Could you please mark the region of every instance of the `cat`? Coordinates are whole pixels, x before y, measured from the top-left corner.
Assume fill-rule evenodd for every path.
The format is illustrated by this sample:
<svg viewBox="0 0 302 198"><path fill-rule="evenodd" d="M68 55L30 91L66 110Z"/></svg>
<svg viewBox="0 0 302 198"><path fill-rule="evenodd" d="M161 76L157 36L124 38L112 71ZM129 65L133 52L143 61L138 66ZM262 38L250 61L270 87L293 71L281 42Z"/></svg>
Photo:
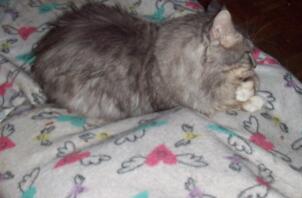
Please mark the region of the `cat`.
<svg viewBox="0 0 302 198"><path fill-rule="evenodd" d="M42 87L50 101L73 112L104 122L110 122L126 118L164 110L180 105L201 112L209 117L218 111L225 111L231 109L244 109L248 111L254 111L260 109L263 103L259 97L255 95L256 86L258 81L250 55L253 48L253 43L235 29L229 11L224 8L215 15L202 13L195 13L168 20L159 25L144 20L130 14L119 6L107 6L101 3L91 2L79 8L75 8L65 13L51 24L52 28L37 44L33 52L36 56L36 60L32 68L33 77Z"/></svg>

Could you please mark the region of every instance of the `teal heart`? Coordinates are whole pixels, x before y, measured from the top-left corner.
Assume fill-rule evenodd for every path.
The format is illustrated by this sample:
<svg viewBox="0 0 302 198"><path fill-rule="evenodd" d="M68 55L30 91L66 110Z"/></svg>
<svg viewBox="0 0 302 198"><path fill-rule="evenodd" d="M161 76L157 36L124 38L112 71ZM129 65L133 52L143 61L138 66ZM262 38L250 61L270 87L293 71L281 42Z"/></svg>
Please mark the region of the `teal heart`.
<svg viewBox="0 0 302 198"><path fill-rule="evenodd" d="M137 130L143 130L155 127L159 127L164 125L168 123L167 120L154 120L145 124L140 125Z"/></svg>
<svg viewBox="0 0 302 198"><path fill-rule="evenodd" d="M165 19L165 9L163 5L161 7L157 8L153 14L148 16L144 16L148 19L153 22L160 23L164 21Z"/></svg>
<svg viewBox="0 0 302 198"><path fill-rule="evenodd" d="M30 187L25 191L22 193L22 198L34 198L37 191L35 187L32 186Z"/></svg>
<svg viewBox="0 0 302 198"><path fill-rule="evenodd" d="M208 129L215 132L223 133L230 136L236 136L236 133L233 131L229 129L225 128L220 125L216 124L211 124L207 126Z"/></svg>
<svg viewBox="0 0 302 198"><path fill-rule="evenodd" d="M50 12L58 8L59 6L59 4L57 3L46 3L42 4L39 8L39 13L42 14Z"/></svg>
<svg viewBox="0 0 302 198"><path fill-rule="evenodd" d="M9 0L0 0L0 5L3 5L4 6L9 4Z"/></svg>
<svg viewBox="0 0 302 198"><path fill-rule="evenodd" d="M86 118L84 117L79 116L67 115L61 115L57 117L57 121L62 122L68 122L77 127L84 127L84 126L86 123Z"/></svg>
<svg viewBox="0 0 302 198"><path fill-rule="evenodd" d="M33 64L34 60L35 62L35 56L30 52L28 53L21 54L17 56L16 55L16 59L26 64L31 64L29 65Z"/></svg>
<svg viewBox="0 0 302 198"><path fill-rule="evenodd" d="M142 192L134 196L133 198L148 198L149 197L149 193L147 191L143 191L145 192Z"/></svg>

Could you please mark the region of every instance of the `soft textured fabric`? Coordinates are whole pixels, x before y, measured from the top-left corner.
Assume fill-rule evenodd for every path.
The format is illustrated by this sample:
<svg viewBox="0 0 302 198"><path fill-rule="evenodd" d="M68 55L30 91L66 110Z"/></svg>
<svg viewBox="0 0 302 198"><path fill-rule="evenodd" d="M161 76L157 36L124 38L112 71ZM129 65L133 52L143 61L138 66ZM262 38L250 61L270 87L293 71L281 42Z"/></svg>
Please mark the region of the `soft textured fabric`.
<svg viewBox="0 0 302 198"><path fill-rule="evenodd" d="M27 99L37 103L42 96L36 84L26 75L15 69L20 68L27 70L34 59L30 51L34 44L47 30L46 22L59 14L66 7L65 3L49 3L43 4L38 1L0 1L0 5L7 10L2 17L0 32L0 51L2 57L0 67L0 107L1 111L0 138L0 198L58 198L63 197L74 198L78 197L97 198L185 198L223 198L275 198L279 197L302 198L302 86L293 75L282 68L276 60L257 49L253 55L259 65L256 70L260 78L260 88L257 94L263 97L266 102L265 107L257 113L235 112L220 113L210 119L188 109L178 108L168 111L112 123L92 130L85 118L77 115L70 114L66 110L50 107L33 108L26 104ZM166 1L144 0L140 1L120 0L129 9L143 17L157 22L202 8L196 1Z"/></svg>

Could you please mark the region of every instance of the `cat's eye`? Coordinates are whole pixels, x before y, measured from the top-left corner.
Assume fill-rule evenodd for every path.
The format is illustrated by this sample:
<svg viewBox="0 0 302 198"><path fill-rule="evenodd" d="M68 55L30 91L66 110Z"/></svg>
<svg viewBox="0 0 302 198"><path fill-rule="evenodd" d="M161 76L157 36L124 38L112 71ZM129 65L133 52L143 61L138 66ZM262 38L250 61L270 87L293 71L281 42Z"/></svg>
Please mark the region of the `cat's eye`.
<svg viewBox="0 0 302 198"><path fill-rule="evenodd" d="M245 78L240 78L240 81L244 82L251 81L253 79L250 77L243 77Z"/></svg>

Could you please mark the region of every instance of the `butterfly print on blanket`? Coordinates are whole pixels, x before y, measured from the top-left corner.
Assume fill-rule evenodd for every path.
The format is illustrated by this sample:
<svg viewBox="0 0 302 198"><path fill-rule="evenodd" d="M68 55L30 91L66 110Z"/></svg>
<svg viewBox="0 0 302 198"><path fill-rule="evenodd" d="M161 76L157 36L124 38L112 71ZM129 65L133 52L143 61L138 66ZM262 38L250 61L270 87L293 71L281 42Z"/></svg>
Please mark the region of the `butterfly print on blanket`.
<svg viewBox="0 0 302 198"><path fill-rule="evenodd" d="M252 142L259 147L269 152L273 155L285 161L285 162L289 163L291 162L291 158L284 154L279 151L276 150L275 146L263 133L259 131L259 121L256 116L250 115L249 119L244 121L243 122L243 128L251 134L250 139L249 137L250 142Z"/></svg>
<svg viewBox="0 0 302 198"><path fill-rule="evenodd" d="M13 173L10 171L6 171L4 172L0 172L0 184L2 181L6 181L14 178L15 177Z"/></svg>
<svg viewBox="0 0 302 198"><path fill-rule="evenodd" d="M40 132L41 133L34 138L39 141L42 147L43 146L48 146L52 145L52 142L51 142L49 137L51 132L55 130L55 127L51 121L50 123L46 123L45 129L44 127Z"/></svg>
<svg viewBox="0 0 302 198"><path fill-rule="evenodd" d="M291 73L287 73L283 76L285 77L283 77L286 82L285 86L289 88L293 88L296 92L297 93L301 95L302 95L302 86L299 82L298 84L298 80L294 78L294 77Z"/></svg>
<svg viewBox="0 0 302 198"><path fill-rule="evenodd" d="M68 194L66 198L76 198L80 196L80 194L81 194L87 191L88 189L88 188L84 186L84 183L86 179L83 175L77 174L79 175L77 175L73 178L73 182L74 184L71 190Z"/></svg>
<svg viewBox="0 0 302 198"><path fill-rule="evenodd" d="M247 188L241 192L239 193L238 198L266 198L269 193L270 188L271 190L271 185L274 181L274 179L272 171L269 169L263 164L260 164L256 167L258 167L258 175L256 178L256 182L257 184Z"/></svg>
<svg viewBox="0 0 302 198"><path fill-rule="evenodd" d="M55 111L43 111L33 116L32 117L33 120L54 120L58 122L65 123L69 123L74 126L76 127L85 128L83 129L87 128L87 119L84 117L75 115L71 115L63 114L59 112Z"/></svg>
<svg viewBox="0 0 302 198"><path fill-rule="evenodd" d="M275 109L274 103L276 102L276 99L272 92L271 92L267 90L258 90L257 92L257 96L258 95L264 99L265 103L263 108L268 111L271 111Z"/></svg>
<svg viewBox="0 0 302 198"><path fill-rule="evenodd" d="M202 5L198 2L193 0L168 0L164 1L162 0L158 0L155 2L155 6L158 10L161 7L165 7L169 4L172 5L175 10L184 10L195 11L199 10L199 11L204 9Z"/></svg>
<svg viewBox="0 0 302 198"><path fill-rule="evenodd" d="M10 35L17 35L23 40L27 40L32 34L37 33L42 33L48 30L49 28L50 27L46 24L43 24L39 26L28 26L14 27L15 26L4 24L6 25L2 25L2 28L4 32Z"/></svg>
<svg viewBox="0 0 302 198"><path fill-rule="evenodd" d="M50 2L44 3L39 0L30 0L29 2L29 6L34 7L32 8L37 8L40 14L43 14L51 12L57 10L63 11L67 9L69 7L68 3L62 3Z"/></svg>
<svg viewBox="0 0 302 198"><path fill-rule="evenodd" d="M9 38L11 39L6 39L4 42L0 43L0 50L1 52L6 54L10 53L10 51L13 45L17 43L18 39L16 38Z"/></svg>
<svg viewBox="0 0 302 198"><path fill-rule="evenodd" d="M2 126L0 136L0 153L5 151L6 150L14 148L16 145L13 140L12 140L9 138L15 131L14 125L10 124L4 124L6 125Z"/></svg>
<svg viewBox="0 0 302 198"><path fill-rule="evenodd" d="M9 5L9 1L2 1L4 0L0 1L0 8L2 11L4 15L5 16L9 16L13 22L14 21L19 17L19 12L14 8Z"/></svg>
<svg viewBox="0 0 302 198"><path fill-rule="evenodd" d="M56 169L61 167L79 162L83 166L99 165L103 162L111 160L111 157L107 155L101 154L93 154L89 151L77 151L76 148L75 144L71 141L66 141L62 147L57 148L57 156L59 159L56 163L53 168Z"/></svg>
<svg viewBox="0 0 302 198"><path fill-rule="evenodd" d="M143 138L148 130L155 128L157 128L167 124L167 121L162 119L158 119L154 118L155 119L144 120L140 120L138 124L138 126L122 132L119 134L122 134L122 137L119 137L113 142L117 145L121 145L127 142L133 143L134 142L138 141L138 140Z"/></svg>
<svg viewBox="0 0 302 198"><path fill-rule="evenodd" d="M0 108L7 109L16 106L20 105L22 101L23 93L19 91L16 90L13 86L17 77L17 76L19 73L19 71L15 70L9 70L6 77L6 81L1 83L0 86Z"/></svg>
<svg viewBox="0 0 302 198"><path fill-rule="evenodd" d="M267 112L263 112L262 114L261 112L261 116L268 120L272 121L274 125L279 127L283 133L289 133L289 129L287 125L283 122L282 121L280 117L271 115L271 114Z"/></svg>
<svg viewBox="0 0 302 198"><path fill-rule="evenodd" d="M155 167L161 164L163 164L169 166L173 166L179 164L180 164L196 168L200 168L208 166L208 164L203 158L201 155L197 155L193 153L188 153L176 154L163 144L161 144L154 148L147 156L139 155L134 156L127 160L123 162L122 161L121 167L117 171L118 174L121 174L129 172L137 169L145 165L149 167Z"/></svg>
<svg viewBox="0 0 302 198"><path fill-rule="evenodd" d="M241 152L250 155L253 153L253 148L251 147L249 142L244 138L240 136L234 131L217 124L209 124L207 127L209 131L228 136L227 137L227 142L231 147L233 149L238 152Z"/></svg>
<svg viewBox="0 0 302 198"><path fill-rule="evenodd" d="M257 64L272 65L280 65L280 64L276 59L271 56L270 56L259 49L257 47L253 52L252 54L253 58L256 62Z"/></svg>
<svg viewBox="0 0 302 198"><path fill-rule="evenodd" d="M300 150L301 148L302 150L302 137L297 139L291 144L291 148L296 151Z"/></svg>
<svg viewBox="0 0 302 198"><path fill-rule="evenodd" d="M233 170L233 171L240 172L242 169L242 162L243 160L247 160L247 159L239 155L235 154L231 156L227 156L224 158L230 161L229 168Z"/></svg>
<svg viewBox="0 0 302 198"><path fill-rule="evenodd" d="M22 193L22 197L30 198L34 198L37 192L37 189L34 185L34 184L40 173L40 168L38 167L36 168L35 168L29 173L24 175L22 179L18 184L18 188L21 192Z"/></svg>
<svg viewBox="0 0 302 198"><path fill-rule="evenodd" d="M201 189L201 188L198 187L195 180L193 178L189 177L185 183L185 188L189 193L187 197L188 198L216 198L215 196L208 194L204 193Z"/></svg>
<svg viewBox="0 0 302 198"><path fill-rule="evenodd" d="M194 131L194 126L193 126L186 124L182 124L181 128L184 133L183 136L184 136L183 139L180 140L175 143L175 147L179 147L184 146L191 144L192 141L200 136L200 135L195 132Z"/></svg>

